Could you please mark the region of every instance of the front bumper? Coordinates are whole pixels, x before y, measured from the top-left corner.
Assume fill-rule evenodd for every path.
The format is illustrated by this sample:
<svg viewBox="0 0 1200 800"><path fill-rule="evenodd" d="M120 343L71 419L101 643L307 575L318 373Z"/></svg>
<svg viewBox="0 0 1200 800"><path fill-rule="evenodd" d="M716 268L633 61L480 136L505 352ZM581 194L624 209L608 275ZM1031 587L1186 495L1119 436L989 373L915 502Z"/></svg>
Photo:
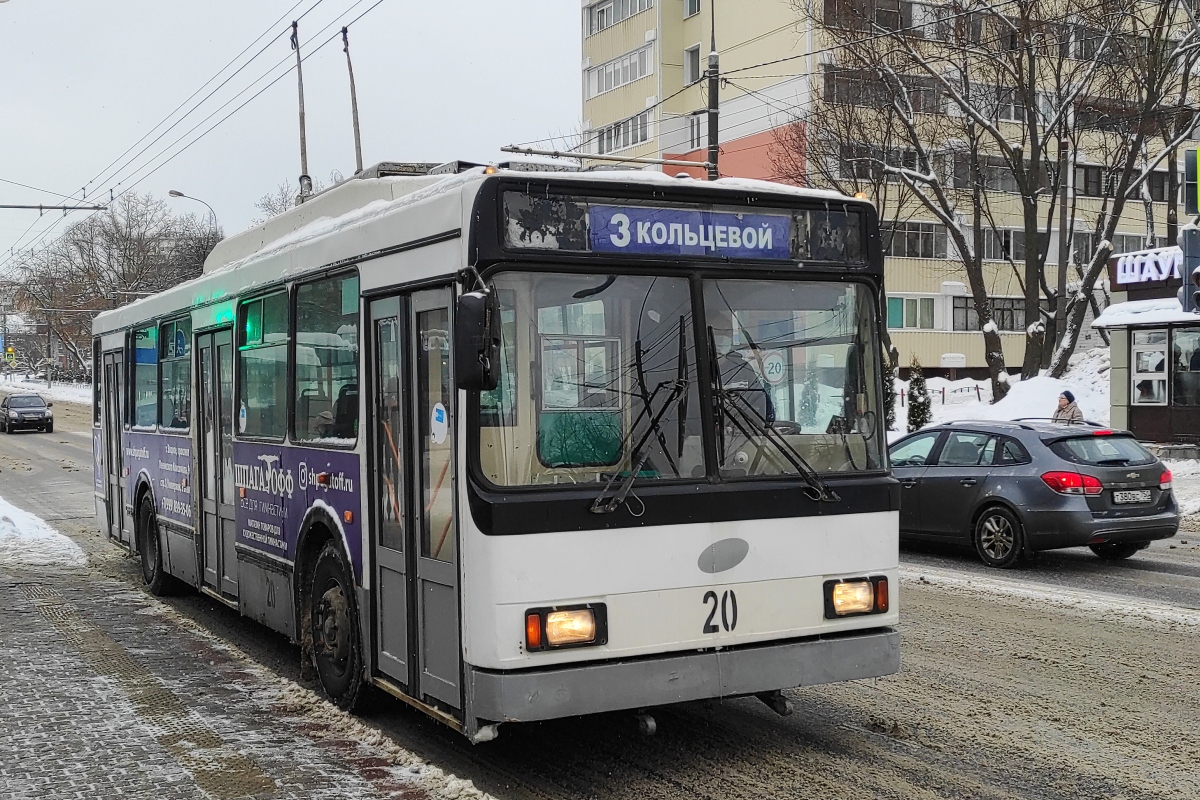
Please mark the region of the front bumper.
<svg viewBox="0 0 1200 800"><path fill-rule="evenodd" d="M1167 510L1160 513L1145 516L1112 518L1096 517L1087 511L1057 511L1027 512L1022 516L1031 549L1038 550L1081 546L1104 543L1144 542L1173 537L1177 533L1181 518L1176 504L1172 501Z"/></svg>
<svg viewBox="0 0 1200 800"><path fill-rule="evenodd" d="M883 676L900 671L900 632L887 628L820 638L612 662L587 663L516 672L484 670L466 666L466 678L472 716L494 722L544 720L576 715L659 706L680 702L746 695L780 689Z"/></svg>

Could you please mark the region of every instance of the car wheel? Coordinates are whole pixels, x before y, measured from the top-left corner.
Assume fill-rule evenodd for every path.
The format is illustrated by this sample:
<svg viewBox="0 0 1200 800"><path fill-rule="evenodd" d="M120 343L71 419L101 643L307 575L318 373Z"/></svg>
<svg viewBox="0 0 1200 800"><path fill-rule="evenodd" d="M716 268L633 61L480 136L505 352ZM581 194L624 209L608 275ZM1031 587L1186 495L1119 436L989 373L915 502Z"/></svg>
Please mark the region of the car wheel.
<svg viewBox="0 0 1200 800"><path fill-rule="evenodd" d="M976 550L982 561L988 566L1001 569L1013 567L1019 562L1023 546L1023 532L1019 521L1013 513L1006 508L999 506L993 506L984 510L977 519L973 537Z"/></svg>
<svg viewBox="0 0 1200 800"><path fill-rule="evenodd" d="M53 423L49 423L44 429L46 433L53 433L54 428Z"/></svg>
<svg viewBox="0 0 1200 800"><path fill-rule="evenodd" d="M314 661L321 684L335 704L348 711L353 709L362 693L363 685L363 663L354 592L349 570L340 549L334 541L329 541L318 556L314 569L310 595L312 636Z"/></svg>
<svg viewBox="0 0 1200 800"><path fill-rule="evenodd" d="M1132 543L1109 543L1089 545L1089 548L1100 558L1113 561L1127 559L1148 545L1146 543L1134 542Z"/></svg>
<svg viewBox="0 0 1200 800"><path fill-rule="evenodd" d="M163 567L156 513L153 501L148 492L143 498L139 507L138 520L138 544L143 578L150 592L158 597L173 594L179 584L175 578L167 573Z"/></svg>

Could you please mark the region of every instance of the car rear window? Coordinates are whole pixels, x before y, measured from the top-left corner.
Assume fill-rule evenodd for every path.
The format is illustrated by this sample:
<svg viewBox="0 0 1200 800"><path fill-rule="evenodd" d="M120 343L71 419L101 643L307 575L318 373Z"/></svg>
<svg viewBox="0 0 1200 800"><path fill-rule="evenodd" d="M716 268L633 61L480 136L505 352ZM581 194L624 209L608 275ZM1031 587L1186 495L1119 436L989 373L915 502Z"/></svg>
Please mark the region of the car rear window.
<svg viewBox="0 0 1200 800"><path fill-rule="evenodd" d="M1050 449L1058 456L1074 463L1098 466L1117 466L1149 464L1154 462L1155 457L1131 436L1097 436L1093 435L1060 440L1051 444Z"/></svg>

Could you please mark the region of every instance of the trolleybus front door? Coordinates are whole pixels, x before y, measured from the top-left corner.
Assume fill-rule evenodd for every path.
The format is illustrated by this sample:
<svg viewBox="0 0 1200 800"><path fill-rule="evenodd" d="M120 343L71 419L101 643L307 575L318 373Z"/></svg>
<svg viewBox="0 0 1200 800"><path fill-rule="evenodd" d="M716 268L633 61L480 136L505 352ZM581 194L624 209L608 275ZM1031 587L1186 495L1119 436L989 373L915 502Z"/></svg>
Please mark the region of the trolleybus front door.
<svg viewBox="0 0 1200 800"><path fill-rule="evenodd" d="M103 428L105 436L104 454L108 535L115 540L129 544L129 529L125 524L125 491L126 481L123 470L123 454L122 449L124 417L124 352L120 350L103 354Z"/></svg>
<svg viewBox="0 0 1200 800"><path fill-rule="evenodd" d="M231 332L226 329L198 335L197 340L200 416L199 449L202 539L203 545L203 583L225 596L236 598L238 594L237 560L234 547L236 534L232 458L233 414L233 357Z"/></svg>
<svg viewBox="0 0 1200 800"><path fill-rule="evenodd" d="M403 682L412 696L456 709L462 708L460 681L461 657L458 594L458 555L455 510L454 427L452 416L454 395L451 368L451 291L438 288L371 304L376 357L374 442L376 465L374 482L375 548L378 582L376 642L377 663L383 673ZM400 387L408 387L408 404Z"/></svg>

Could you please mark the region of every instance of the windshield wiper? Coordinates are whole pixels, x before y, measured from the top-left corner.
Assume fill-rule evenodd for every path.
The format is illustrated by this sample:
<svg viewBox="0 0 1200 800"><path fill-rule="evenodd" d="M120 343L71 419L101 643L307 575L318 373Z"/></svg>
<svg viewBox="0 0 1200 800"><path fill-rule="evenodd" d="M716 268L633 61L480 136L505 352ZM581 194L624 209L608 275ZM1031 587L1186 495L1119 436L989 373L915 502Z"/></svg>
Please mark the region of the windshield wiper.
<svg viewBox="0 0 1200 800"><path fill-rule="evenodd" d="M660 423L662 418L680 396L686 394L688 382L676 380L659 384L649 396L644 399L644 407L635 419L630 429L630 437L643 417L649 417L649 425L631 449L631 454L640 454L636 463L625 477L615 494L606 503L605 499L616 481L621 477L619 473L613 475L593 502L590 509L591 513L612 513L623 504L640 472L650 455L649 450L644 448L651 435L656 433L661 437ZM664 390L670 388L670 393L656 413L651 414L655 398Z"/></svg>
<svg viewBox="0 0 1200 800"><path fill-rule="evenodd" d="M711 326L708 331L710 343L709 349L714 393L718 406L717 423L719 428L720 454L724 460L723 420L727 419L749 441L762 449L751 428L757 428L761 433L762 438L768 442L788 461L807 485L803 491L810 499L820 502L838 502L842 499L820 476L801 454L777 431L772 427L771 422L738 392L725 390L721 379L719 364L715 357L714 337ZM734 400L741 401L739 406Z"/></svg>

